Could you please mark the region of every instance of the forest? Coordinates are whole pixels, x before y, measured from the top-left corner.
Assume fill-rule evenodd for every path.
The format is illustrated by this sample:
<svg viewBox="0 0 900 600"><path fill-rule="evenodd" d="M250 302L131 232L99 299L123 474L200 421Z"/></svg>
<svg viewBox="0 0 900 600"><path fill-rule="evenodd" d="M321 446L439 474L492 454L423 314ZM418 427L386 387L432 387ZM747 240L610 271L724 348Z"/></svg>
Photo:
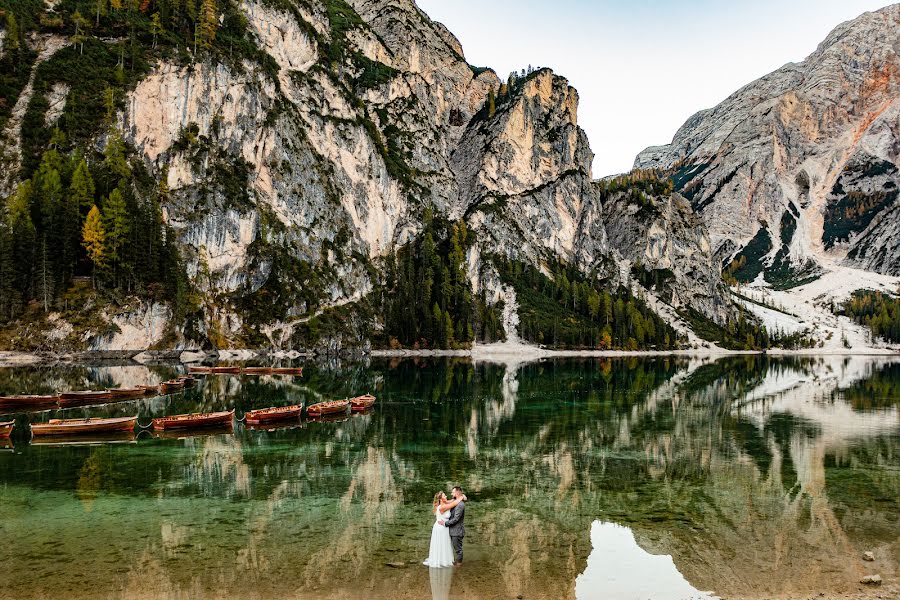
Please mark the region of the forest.
<svg viewBox="0 0 900 600"><path fill-rule="evenodd" d="M503 331L501 323L502 305L489 306L484 295L474 296L466 272L465 257L474 240L463 221L452 223L436 218L430 208L425 208L423 220L424 231L413 242L388 255L384 280L380 294L384 317L384 344L397 348L467 348L475 340L490 342L503 339Z"/></svg>
<svg viewBox="0 0 900 600"><path fill-rule="evenodd" d="M64 145L63 134L57 131L58 140L42 156L38 167L31 178L21 182L8 200L0 222L0 321L9 321L20 315L29 304L45 313L66 308L67 293L75 278L89 278L93 287L108 296L138 294L148 299L166 301L182 307L187 301L188 283L172 231L164 225L160 204L166 200L166 189L149 178L140 162L129 163L126 145L115 131L111 130L103 153L86 156L76 149L65 154L56 148Z"/></svg>
<svg viewBox="0 0 900 600"><path fill-rule="evenodd" d="M869 290L857 290L843 306L843 313L854 321L869 328L875 338L879 338L892 343L900 343L900 298L881 292Z"/></svg>
<svg viewBox="0 0 900 600"><path fill-rule="evenodd" d="M657 315L641 300L622 287L612 291L605 289L599 280L584 275L575 268L558 263L548 265L552 278L532 266L495 256L493 260L503 281L515 289L519 305L520 335L528 341L555 347L597 349L674 349L679 341L676 332Z"/></svg>

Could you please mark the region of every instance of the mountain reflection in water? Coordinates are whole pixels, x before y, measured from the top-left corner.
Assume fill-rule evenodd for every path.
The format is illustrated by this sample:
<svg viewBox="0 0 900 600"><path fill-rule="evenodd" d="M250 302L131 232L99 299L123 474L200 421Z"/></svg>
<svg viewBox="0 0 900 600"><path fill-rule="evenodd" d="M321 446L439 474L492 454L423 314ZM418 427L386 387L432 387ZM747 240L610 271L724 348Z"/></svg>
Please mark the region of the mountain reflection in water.
<svg viewBox="0 0 900 600"><path fill-rule="evenodd" d="M587 598L616 596L629 583L648 584L650 597L662 597L661 585L703 597L699 589L725 597L760 597L851 590L867 568L877 569L890 586L900 562L900 361L882 358L740 356L720 359L648 358L561 360L505 365L446 359L310 363L302 378L216 376L178 395L96 407L16 415L15 450L0 452L0 531L10 543L0 549L0 560L10 576L0 597L267 597L376 598L468 597ZM252 430L236 425L233 433L159 438L143 434L130 443L29 444L26 423L55 417L140 415L140 423L167 414L308 403L366 392L379 397L374 411L338 422L311 422L284 429ZM19 368L0 370L0 395L152 383L175 376L180 365ZM421 567L429 546L431 496L458 483L468 492L466 566L449 574ZM878 560L869 568L858 560L864 550L874 551Z"/></svg>

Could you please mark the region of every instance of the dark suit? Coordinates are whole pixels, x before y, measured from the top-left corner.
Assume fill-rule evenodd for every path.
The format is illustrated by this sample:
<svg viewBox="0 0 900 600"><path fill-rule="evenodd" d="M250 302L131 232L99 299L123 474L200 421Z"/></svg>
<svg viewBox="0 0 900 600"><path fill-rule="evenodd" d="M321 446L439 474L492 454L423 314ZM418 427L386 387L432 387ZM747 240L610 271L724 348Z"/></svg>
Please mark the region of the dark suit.
<svg viewBox="0 0 900 600"><path fill-rule="evenodd" d="M464 518L465 506L464 502L460 502L457 506L452 509L450 516L445 523L449 530L452 545L457 563L463 563L463 539L465 535Z"/></svg>

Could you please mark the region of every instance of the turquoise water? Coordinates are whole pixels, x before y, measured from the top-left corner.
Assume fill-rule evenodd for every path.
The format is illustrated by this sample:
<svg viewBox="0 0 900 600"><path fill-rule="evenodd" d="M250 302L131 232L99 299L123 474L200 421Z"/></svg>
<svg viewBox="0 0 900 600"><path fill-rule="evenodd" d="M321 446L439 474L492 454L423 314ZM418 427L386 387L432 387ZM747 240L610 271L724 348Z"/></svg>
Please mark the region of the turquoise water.
<svg viewBox="0 0 900 600"><path fill-rule="evenodd" d="M487 364L458 359L309 363L303 378L216 376L177 396L19 416L12 447L0 451L0 565L6 577L1 598L231 598L447 598L561 598L746 596L759 597L854 589L861 574L875 568L891 583L900 554L900 361L885 359L739 357L706 362L679 358L560 360L520 365ZM139 415L142 425L155 416L192 411L257 408L344 397L369 392L379 396L375 411L337 422L303 422L269 432L246 429L167 438L150 435L49 445L28 442L24 424L53 417ZM0 395L157 382L184 370L180 365L156 366L74 366L0 370ZM427 552L432 494L460 483L469 494L465 566L433 574L419 564ZM877 552L874 568L858 560L865 549Z"/></svg>

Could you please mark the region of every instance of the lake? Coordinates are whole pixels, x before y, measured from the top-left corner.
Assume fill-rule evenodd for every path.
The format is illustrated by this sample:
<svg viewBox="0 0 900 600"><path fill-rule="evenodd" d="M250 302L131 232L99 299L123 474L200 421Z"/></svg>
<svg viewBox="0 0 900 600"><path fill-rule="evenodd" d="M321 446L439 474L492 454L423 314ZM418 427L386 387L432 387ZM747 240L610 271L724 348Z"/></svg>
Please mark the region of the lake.
<svg viewBox="0 0 900 600"><path fill-rule="evenodd" d="M767 598L858 590L861 576L879 572L889 586L896 584L900 546L900 358L738 356L715 360L684 358L563 359L521 364L474 363L464 358L308 362L303 377L208 375L197 387L175 395L92 407L14 415L17 431L0 452L0 560L5 578L0 598L554 598ZM336 421L300 422L274 430L235 429L158 437L146 431L132 437L47 443L30 442L26 424L58 417L139 415L141 425L156 416L186 412L257 408L339 398L368 392L379 398L373 411ZM183 365L76 365L0 369L0 394L35 393L156 383L185 371ZM420 565L428 551L433 493L458 483L468 494L464 567L432 571ZM876 562L861 561L863 551L875 552Z"/></svg>

